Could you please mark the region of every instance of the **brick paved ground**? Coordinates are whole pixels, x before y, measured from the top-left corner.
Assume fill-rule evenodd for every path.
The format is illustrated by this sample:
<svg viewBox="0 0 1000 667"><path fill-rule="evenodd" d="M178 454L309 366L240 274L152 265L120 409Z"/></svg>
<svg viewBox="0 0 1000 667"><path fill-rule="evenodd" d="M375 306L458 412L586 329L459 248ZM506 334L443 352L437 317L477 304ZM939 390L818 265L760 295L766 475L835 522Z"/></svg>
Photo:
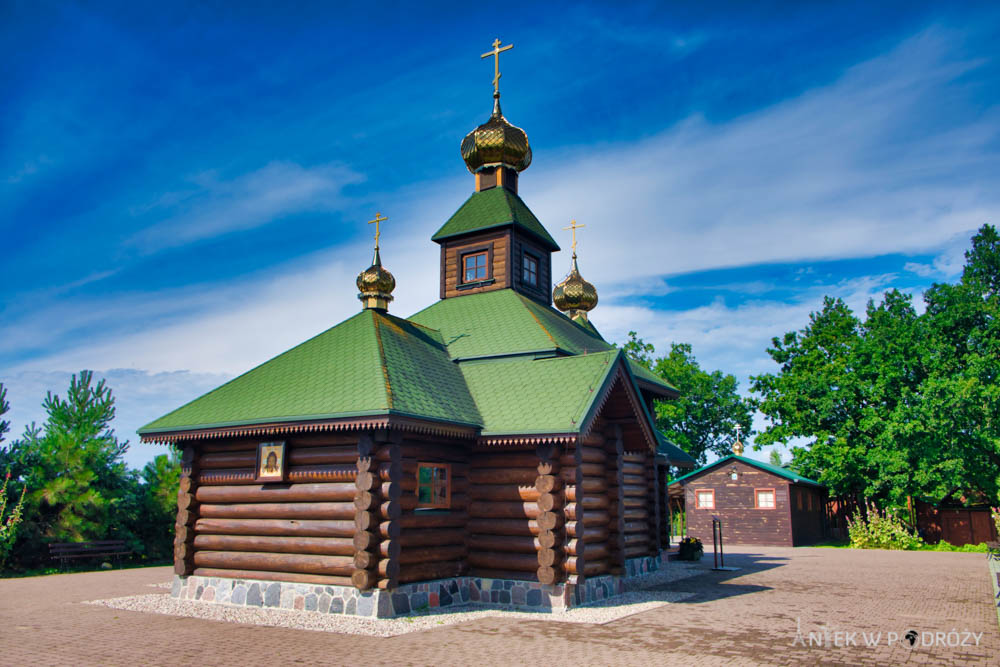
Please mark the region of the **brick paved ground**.
<svg viewBox="0 0 1000 667"><path fill-rule="evenodd" d="M212 622L117 610L79 603L84 600L159 592L145 584L169 581L169 568L59 575L27 579L0 580L0 663L7 665L189 665L364 664L558 665L767 664L1000 664L1000 636L983 554L736 547L726 563L744 567L739 573L707 573L669 586L667 590L696 592L692 598L601 626L494 618L386 639ZM982 634L979 647L915 646L901 642L887 647L887 632L902 634L911 629L924 632L970 631ZM825 623L831 631L883 633L878 648L865 648L860 634L854 635L859 647L795 646L797 621L806 640ZM847 641L847 635L830 634L830 642Z"/></svg>

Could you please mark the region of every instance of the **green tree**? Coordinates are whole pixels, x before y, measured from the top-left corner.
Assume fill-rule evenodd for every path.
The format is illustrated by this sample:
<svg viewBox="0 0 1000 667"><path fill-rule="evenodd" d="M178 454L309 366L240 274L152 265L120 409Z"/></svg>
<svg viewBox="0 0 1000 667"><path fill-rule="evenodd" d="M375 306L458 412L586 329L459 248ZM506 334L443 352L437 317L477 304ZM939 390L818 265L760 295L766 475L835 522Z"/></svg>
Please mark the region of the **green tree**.
<svg viewBox="0 0 1000 667"><path fill-rule="evenodd" d="M928 344L926 359L927 375L921 388L922 401L907 414L921 454L918 476L924 486L935 489L936 496L981 494L995 502L1000 496L1000 357L1000 237L994 227L985 224L973 238L961 279L957 284L935 284L925 295L926 311L923 317Z"/></svg>
<svg viewBox="0 0 1000 667"><path fill-rule="evenodd" d="M769 456L770 464L777 467L781 467L783 464L781 453L776 449L772 449Z"/></svg>
<svg viewBox="0 0 1000 667"><path fill-rule="evenodd" d="M671 440L680 446L701 465L706 464L708 451L720 456L730 455L736 437L736 426L740 425L744 438L752 438L753 401L739 395L737 378L718 370L709 372L702 369L695 358L690 343L672 343L668 354L655 360L652 370L676 387L680 394L679 398L655 403L657 426Z"/></svg>
<svg viewBox="0 0 1000 667"><path fill-rule="evenodd" d="M90 540L106 538L124 487L128 487L128 474L122 458L129 444L118 441L111 426L115 413L113 395L102 379L94 385L92 371L82 371L78 377L74 375L65 399L49 392L42 405L49 415L43 431L31 425L17 445L18 457L26 469L26 478L30 490L28 497L38 534L58 540Z"/></svg>
<svg viewBox="0 0 1000 667"><path fill-rule="evenodd" d="M753 402L739 395L735 376L717 371L708 372L701 369L689 344L672 343L670 353L663 357L654 358L655 347L637 336L636 332L629 331L629 340L621 347L629 357L648 368L678 389L680 395L677 399L655 402L655 415L657 428L701 464L706 463L708 451L721 456L729 454L735 441L736 425L740 426L745 437L752 436Z"/></svg>
<svg viewBox="0 0 1000 667"><path fill-rule="evenodd" d="M144 520L141 525L141 536L147 557L154 559L165 559L171 555L173 546L174 526L177 508L177 494L181 474L180 457L178 452L173 448L169 454L160 454L145 466L142 471Z"/></svg>
<svg viewBox="0 0 1000 667"><path fill-rule="evenodd" d="M752 389L761 397L759 408L770 424L754 441L759 445L786 443L797 437L812 439L806 447L793 448L793 460L803 474L817 478L837 494L900 501L913 487L910 450L900 442L908 436L897 420L900 406L911 406L917 399L917 389L923 376L921 361L923 348L916 315L908 296L891 290L880 305L869 302L865 322L860 321L843 301L826 297L821 311L810 315L810 324L799 332L787 332L782 339L774 338L768 353L781 367L779 373L751 377Z"/></svg>
<svg viewBox="0 0 1000 667"><path fill-rule="evenodd" d="M629 339L622 347L623 352L629 357L646 368L652 370L653 366L653 361L652 356L655 351L654 346L645 342L643 339L638 338L636 331L629 331L628 334Z"/></svg>
<svg viewBox="0 0 1000 667"><path fill-rule="evenodd" d="M1000 471L1000 305L1000 240L994 228L984 225L973 239L961 281L957 285L935 284L924 296L926 312L918 316L909 296L894 290L887 292L880 303L869 302L863 323L840 300L825 298L822 310L812 314L806 328L774 339L768 353L780 366L779 373L751 377L753 391L760 395L759 407L770 423L755 441L759 446L806 437L810 444L793 449L793 463L805 474L826 483L835 494L870 498L882 506L902 505L910 494L938 499L958 492L968 497L970 491L996 500Z"/></svg>

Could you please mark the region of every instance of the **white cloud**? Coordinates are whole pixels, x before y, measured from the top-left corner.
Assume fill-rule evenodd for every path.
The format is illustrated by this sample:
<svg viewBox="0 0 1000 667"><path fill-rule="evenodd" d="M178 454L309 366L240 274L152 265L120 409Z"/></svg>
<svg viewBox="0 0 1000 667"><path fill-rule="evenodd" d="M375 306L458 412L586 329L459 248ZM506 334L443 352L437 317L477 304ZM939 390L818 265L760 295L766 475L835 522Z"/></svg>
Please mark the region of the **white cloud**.
<svg viewBox="0 0 1000 667"><path fill-rule="evenodd" d="M133 243L150 252L228 233L255 228L270 223L287 215L309 211L331 211L343 203L342 191L345 185L356 184L364 180L362 176L343 165L335 164L306 167L293 163L277 161L251 172L227 180L221 179L213 172L204 172L192 178L193 187L190 191L164 193L157 202L132 211L136 213L154 214L162 208L169 208L170 215L139 232L133 239Z"/></svg>
<svg viewBox="0 0 1000 667"><path fill-rule="evenodd" d="M995 147L997 113L989 109L963 126L904 130L922 118L929 100L961 91L956 79L972 65L950 61L947 38L933 31L914 38L890 54L850 69L839 81L751 115L714 126L697 117L635 144L550 150L535 146L535 166L521 178L521 195L552 232L574 218L589 226L580 239L581 269L603 296L592 318L609 339L622 341L632 329L664 351L671 340L690 342L704 367L725 369L741 378L774 368L765 351L772 336L802 327L823 294L840 295L857 311L893 283L891 274L835 284L794 283L801 293L793 302L751 301L731 308L722 301L676 313L627 304L627 296L665 294L674 289L662 276L714 268L829 258L864 257L893 252L938 252L932 269L947 277L961 269L961 250L981 222L1000 218L1000 194L991 185L963 176L1000 170ZM0 352L13 359L39 349L42 353L4 372L4 378L54 369L129 369L128 392L159 391L170 400L135 403L135 415L122 390L121 416L138 425L176 406L176 385L205 386L251 367L357 312L354 279L370 258L368 245L339 245L233 283L125 296L102 302L56 303L0 327ZM250 174L224 181L208 173L196 183L202 193L172 192L136 215L141 218L180 208L134 238L147 249L252 228L296 212L344 208L342 185L363 178L342 166L305 167L278 161ZM472 183L449 172L447 179L388 193L368 193L392 218L393 231L384 235L383 261L397 278L395 314L408 315L438 298L438 251L427 238L462 202ZM553 258L555 276L569 268L568 252ZM746 291L761 293L766 286L748 281ZM188 368L189 376L161 375ZM913 262L906 271L925 271Z"/></svg>
<svg viewBox="0 0 1000 667"><path fill-rule="evenodd" d="M951 60L947 37L930 31L913 38L889 54L852 68L839 81L750 115L714 125L696 117L636 144L604 147L582 147L550 153L536 147L533 168L521 178L523 196L550 229L573 217L587 226L580 238L580 257L588 280L605 284L631 278L764 263L933 251L956 237L967 239L984 221L1000 219L1000 193L989 183L969 175L1000 171L1000 155L995 148L1000 118L994 108L979 113L977 120L961 125L927 123L927 105L946 99L950 105L962 105L962 85L956 81L974 65ZM570 163L574 178L565 178ZM555 260L568 266L568 257Z"/></svg>

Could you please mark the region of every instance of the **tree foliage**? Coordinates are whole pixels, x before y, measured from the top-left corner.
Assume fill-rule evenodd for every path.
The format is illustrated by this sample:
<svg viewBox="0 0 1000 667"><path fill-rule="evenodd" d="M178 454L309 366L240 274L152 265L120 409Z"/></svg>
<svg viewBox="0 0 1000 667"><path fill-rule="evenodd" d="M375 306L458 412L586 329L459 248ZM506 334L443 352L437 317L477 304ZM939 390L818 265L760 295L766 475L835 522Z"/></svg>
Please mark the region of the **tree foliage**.
<svg viewBox="0 0 1000 667"><path fill-rule="evenodd" d="M994 228L986 225L974 237L959 284L934 284L924 296L926 311L918 316L908 295L893 290L885 293L880 303L869 302L863 321L838 299L825 298L821 311L811 314L807 327L774 339L768 353L780 367L779 372L751 377L752 390L760 395L759 407L770 424L755 440L759 446L806 437L809 445L793 449L794 462L804 474L819 479L838 494L871 498L883 505L902 504L907 496L924 496L939 500L951 494L979 493L995 499L1000 471L1000 433L996 418L1000 411L1000 295L1000 241Z"/></svg>
<svg viewBox="0 0 1000 667"><path fill-rule="evenodd" d="M691 345L684 343L672 343L669 354L654 359L655 347L638 338L636 332L629 332L629 340L623 346L623 351L677 388L680 394L678 399L656 402L656 426L700 464L706 463L709 451L720 456L729 454L735 441L736 426L739 425L745 437L752 436L753 401L739 395L737 380L732 374L724 374L718 370L710 372L703 370L694 357Z"/></svg>
<svg viewBox="0 0 1000 667"><path fill-rule="evenodd" d="M115 411L113 393L103 380L95 382L92 371L83 371L73 376L64 398L49 392L42 404L48 415L44 426L29 425L21 437L0 450L0 465L12 469L12 480L27 488L23 525L13 551L13 557L21 567L36 566L46 559L46 542L124 539L140 557L156 559L170 557L173 519L180 468L176 454L159 456L142 471L128 470L123 458L129 443L119 441L112 427Z"/></svg>

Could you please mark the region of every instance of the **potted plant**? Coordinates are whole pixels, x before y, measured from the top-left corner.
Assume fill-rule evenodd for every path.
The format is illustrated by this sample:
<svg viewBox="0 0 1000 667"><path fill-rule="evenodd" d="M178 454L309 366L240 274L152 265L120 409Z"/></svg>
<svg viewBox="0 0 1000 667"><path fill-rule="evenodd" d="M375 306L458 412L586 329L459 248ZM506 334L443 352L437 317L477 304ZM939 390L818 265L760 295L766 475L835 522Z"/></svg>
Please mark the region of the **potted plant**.
<svg viewBox="0 0 1000 667"><path fill-rule="evenodd" d="M704 552L702 543L698 538L690 537L684 537L679 544L679 552L678 556L680 560L697 561L701 559Z"/></svg>

